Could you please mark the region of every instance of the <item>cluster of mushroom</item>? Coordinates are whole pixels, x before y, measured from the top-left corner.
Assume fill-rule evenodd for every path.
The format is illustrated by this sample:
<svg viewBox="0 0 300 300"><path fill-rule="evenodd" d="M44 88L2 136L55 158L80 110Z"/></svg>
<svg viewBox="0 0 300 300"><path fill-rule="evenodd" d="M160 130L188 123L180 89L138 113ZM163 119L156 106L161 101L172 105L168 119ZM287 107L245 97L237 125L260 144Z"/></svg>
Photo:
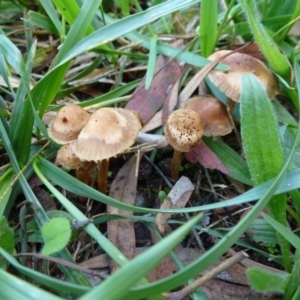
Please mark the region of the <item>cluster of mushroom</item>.
<svg viewBox="0 0 300 300"><path fill-rule="evenodd" d="M131 111L120 108L102 108L97 110L91 115L78 105L70 105L62 108L48 126L48 133L54 142L62 145L57 154L56 163L68 169L74 169L78 172L89 169L92 165L102 163L101 168L101 173L107 174L108 163L108 159L115 156L119 153L126 151L135 141L137 135L141 128L141 125L135 113ZM102 192L106 192L106 181L104 185Z"/></svg>
<svg viewBox="0 0 300 300"><path fill-rule="evenodd" d="M199 143L203 135L208 136L222 136L231 132L234 126L229 110L222 102L211 96L201 96L192 98L182 104L181 108L173 112L168 119L164 131L167 138L174 149L171 171L171 178L177 179L181 161L182 152L188 152L193 150ZM264 87L269 98L272 99L279 93L279 87L275 77L261 61L251 56L227 50L222 50L214 53L207 59L212 60L220 59L226 55L228 55L220 61L231 68L226 72L213 70L208 76L212 83L222 91L227 97L228 108L232 107L232 101L236 102L240 101L242 81L242 75L249 73L253 74L260 80Z"/></svg>

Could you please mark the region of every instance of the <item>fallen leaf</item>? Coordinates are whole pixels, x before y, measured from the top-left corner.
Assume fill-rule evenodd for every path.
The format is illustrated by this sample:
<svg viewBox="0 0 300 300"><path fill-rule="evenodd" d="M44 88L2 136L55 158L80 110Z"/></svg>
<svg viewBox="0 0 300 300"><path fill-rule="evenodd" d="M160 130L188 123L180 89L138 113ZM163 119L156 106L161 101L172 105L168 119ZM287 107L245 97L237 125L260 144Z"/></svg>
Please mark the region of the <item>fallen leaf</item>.
<svg viewBox="0 0 300 300"><path fill-rule="evenodd" d="M163 278L167 276L167 274L162 269L167 267L168 274L169 275L178 270L177 266L172 260L168 259L161 265L156 266L147 276L147 279L151 282L158 280L159 278ZM200 257L201 253L200 249L190 248L185 248L179 245L173 250L178 257L185 266L190 264ZM106 254L102 254L97 256L83 262L79 264L81 267L93 269L100 269L109 267L109 263L110 257ZM135 249L136 256L143 252L151 247L139 247ZM163 277L160 276L163 275Z"/></svg>
<svg viewBox="0 0 300 300"><path fill-rule="evenodd" d="M152 130L161 126L162 124L162 110L159 110L159 111L155 113L153 117L146 123L143 126L141 131L144 132L148 132Z"/></svg>
<svg viewBox="0 0 300 300"><path fill-rule="evenodd" d="M191 163L199 162L203 167L211 169L216 169L220 171L225 174L228 174L229 172L226 167L216 155L207 147L203 141L201 141L193 151L188 152L184 154L185 158Z"/></svg>
<svg viewBox="0 0 300 300"><path fill-rule="evenodd" d="M230 299L272 299L274 296L274 294L265 294L253 291L250 286L241 285L235 284L221 280L217 279L213 279L204 284L201 288L207 295L209 299L219 300Z"/></svg>
<svg viewBox="0 0 300 300"><path fill-rule="evenodd" d="M178 103L178 96L179 86L181 77L182 76L178 77L171 90L164 102L163 104L162 113L162 124L164 127L166 123L169 116L173 111L177 105ZM181 72L185 72L186 71L185 69Z"/></svg>
<svg viewBox="0 0 300 300"><path fill-rule="evenodd" d="M194 187L190 180L186 177L182 176L176 183L169 193L166 198L161 205L161 209L180 208L185 206L191 195L194 189ZM172 214L166 214L158 213L156 219L155 223L161 235L165 235L171 232L171 229L167 222L171 218Z"/></svg>
<svg viewBox="0 0 300 300"><path fill-rule="evenodd" d="M113 198L128 204L134 205L136 196L137 182L137 178L135 175L136 166L137 162L137 158L134 154L124 165L119 171L117 175L113 181L111 185L109 196ZM113 220L108 222L107 226L107 230L108 238L128 259L132 259L135 255L135 247L136 243L133 222L133 220L127 219L122 219L118 220ZM119 209L111 206L107 206L107 210L108 214L124 215L128 215L132 214L132 212ZM111 272L115 271L118 267L114 261L111 261Z"/></svg>
<svg viewBox="0 0 300 300"><path fill-rule="evenodd" d="M152 84L148 90L145 89L145 76L139 85L136 89L132 97L128 102L125 108L138 111L144 124L147 123L162 106L166 98L167 98L173 87L180 77L182 72L178 62L175 60L171 60L165 56L159 55L157 59L155 71L155 75L152 81Z"/></svg>

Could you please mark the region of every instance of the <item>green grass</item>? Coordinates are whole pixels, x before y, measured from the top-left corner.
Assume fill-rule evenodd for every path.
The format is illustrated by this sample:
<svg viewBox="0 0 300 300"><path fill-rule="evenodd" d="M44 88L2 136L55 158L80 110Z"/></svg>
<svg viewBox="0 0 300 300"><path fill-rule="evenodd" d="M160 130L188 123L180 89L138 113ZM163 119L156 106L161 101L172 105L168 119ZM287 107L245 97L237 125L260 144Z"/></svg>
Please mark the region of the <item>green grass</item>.
<svg viewBox="0 0 300 300"><path fill-rule="evenodd" d="M300 73L298 44L300 38L289 35L289 30L298 19L300 4L296 1L216 1L197 0L181 1L131 1L85 1L79 0L51 1L7 1L0 2L0 74L1 78L0 97L0 278L1 284L0 294L3 299L76 299L163 299L162 295L191 282L214 263L233 246L251 250L276 261L277 267L286 271L284 284L279 288L286 299L296 299L300 291L298 286L299 260L300 167L298 158L300 133L298 120L299 110ZM254 41L264 56L266 64L279 80L281 92L279 100L270 101L256 77L248 75L243 78L241 103L236 106L234 117L241 134L241 146L233 134L219 142L209 137L203 139L208 148L216 155L228 170L228 174L221 175L228 188L223 195L232 190L236 196L211 204L200 205L197 201L190 206L163 210L158 208L133 206L112 198L77 180L72 174L56 166L53 161L59 146L50 142L42 117L48 110L56 111L64 104L56 100L79 99L82 107L124 106L145 75L146 92L153 82L158 54L193 67L182 74L178 94L192 77L194 71L205 67L209 62L206 58L217 49L235 44L235 40L244 43ZM107 221L121 216L98 216L83 229L89 239L106 252L121 268L93 289L84 271L58 263L55 272L67 280L63 281L47 273L46 263L37 272L22 260L18 260L13 256L33 244L40 253L44 246L45 228L57 210L46 211L33 190L35 181L54 198L61 212L55 217L84 222L94 217L93 211L88 214L70 199L70 195L79 195L89 198L105 211L103 204L138 214L125 216L151 226L157 213L174 213L170 223L176 224L176 229L144 253L130 260L106 237L104 227ZM192 229L220 238L218 242L188 266L181 266L176 273L151 283L146 278L147 274L185 238ZM261 242L253 246L240 239L266 206L271 214L263 216L276 233L280 253L275 256ZM198 224L204 212L236 205L254 205L248 214L223 232L221 227L207 228ZM61 245L55 245L52 255L57 259L74 263L73 235L78 232L64 223L63 232L69 233ZM263 275L266 281L281 280L274 276L251 268L249 275L254 288L259 289L254 277ZM152 151L151 158L157 166L165 156L172 157L164 148ZM190 166L182 171L195 184L198 167ZM178 41L179 37L184 37L184 46L168 42L165 35ZM212 184L221 185L216 170L210 173ZM203 174L200 180L210 189L203 197L215 191ZM211 93L226 99L217 88L207 83ZM207 299L205 293L199 289L193 295L194 299ZM192 32L186 32L191 20L196 20ZM183 218L185 212L195 215L191 220ZM277 289L270 283L266 291L272 291ZM74 61L86 57L83 61L73 65ZM26 203L20 211L19 206L24 199ZM112 179L119 169L113 168ZM224 65L220 64L216 68L224 70ZM229 187L233 183L242 188ZM159 194L155 188L150 193ZM161 191L167 188L163 182ZM292 233L287 225L296 232Z"/></svg>

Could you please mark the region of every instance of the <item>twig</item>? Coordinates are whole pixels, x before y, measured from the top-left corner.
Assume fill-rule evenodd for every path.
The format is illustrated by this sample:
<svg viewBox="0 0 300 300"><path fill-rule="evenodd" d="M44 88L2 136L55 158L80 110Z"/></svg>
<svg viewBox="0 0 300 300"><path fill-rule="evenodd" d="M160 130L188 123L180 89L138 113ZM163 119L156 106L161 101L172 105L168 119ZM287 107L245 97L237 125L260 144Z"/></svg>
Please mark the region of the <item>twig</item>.
<svg viewBox="0 0 300 300"><path fill-rule="evenodd" d="M241 251L240 251L225 261L219 264L219 265L196 280L191 284L187 286L181 290L177 292L170 293L166 295L165 294L165 299L168 300L180 300L192 293L198 288L213 278L218 274L234 265L239 262L245 258L249 257L245 252Z"/></svg>

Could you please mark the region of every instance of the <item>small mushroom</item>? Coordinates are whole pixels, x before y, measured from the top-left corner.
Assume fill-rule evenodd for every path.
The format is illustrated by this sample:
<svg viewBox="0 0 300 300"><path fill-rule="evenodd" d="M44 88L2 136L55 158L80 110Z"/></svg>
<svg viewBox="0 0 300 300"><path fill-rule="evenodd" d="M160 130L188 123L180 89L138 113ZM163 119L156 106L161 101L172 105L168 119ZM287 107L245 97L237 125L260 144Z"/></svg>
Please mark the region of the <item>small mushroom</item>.
<svg viewBox="0 0 300 300"><path fill-rule="evenodd" d="M57 154L55 161L56 166L61 166L69 170L83 169L87 169L91 166L91 162L81 161L79 158L74 152L74 143L64 144L58 151Z"/></svg>
<svg viewBox="0 0 300 300"><path fill-rule="evenodd" d="M164 132L166 137L169 141L174 150L171 168L171 178L175 180L178 178L179 169L181 164L182 152L188 152L194 149L200 141L203 135L203 126L200 117L198 113L191 109L180 109L173 112L169 117L164 128Z"/></svg>
<svg viewBox="0 0 300 300"><path fill-rule="evenodd" d="M252 73L260 80L264 87L270 99L274 99L274 97L280 92L279 87L276 79L272 72L259 60L249 55L235 52L220 61L231 68L227 71L222 71L212 70L208 76L208 77L213 83L216 86L223 92L227 95L226 96L236 102L240 101L242 81L242 75ZM233 52L229 50L221 50L214 53L207 58L210 60L215 60L227 54Z"/></svg>
<svg viewBox="0 0 300 300"><path fill-rule="evenodd" d="M102 192L106 193L106 183L109 161L108 163L109 158L113 157L120 153L125 152L133 144L138 133L141 128L141 125L136 115L131 111L120 108L102 108L95 111L79 134L78 138L74 144L74 153L83 161L94 161L100 165L100 169L98 179L98 189Z"/></svg>
<svg viewBox="0 0 300 300"><path fill-rule="evenodd" d="M220 101L214 97L209 95L202 95L195 97L191 98L182 105L182 108L186 108L191 109L195 111L199 114L201 121L203 125L203 136L222 136L228 134L232 131L233 127L228 114L225 104Z"/></svg>
<svg viewBox="0 0 300 300"><path fill-rule="evenodd" d="M80 132L87 122L90 116L84 109L79 106L75 105L71 105L63 107L59 110L57 114L49 124L48 129L48 133L50 137L54 141L59 144L67 144L75 141L77 138Z"/></svg>

